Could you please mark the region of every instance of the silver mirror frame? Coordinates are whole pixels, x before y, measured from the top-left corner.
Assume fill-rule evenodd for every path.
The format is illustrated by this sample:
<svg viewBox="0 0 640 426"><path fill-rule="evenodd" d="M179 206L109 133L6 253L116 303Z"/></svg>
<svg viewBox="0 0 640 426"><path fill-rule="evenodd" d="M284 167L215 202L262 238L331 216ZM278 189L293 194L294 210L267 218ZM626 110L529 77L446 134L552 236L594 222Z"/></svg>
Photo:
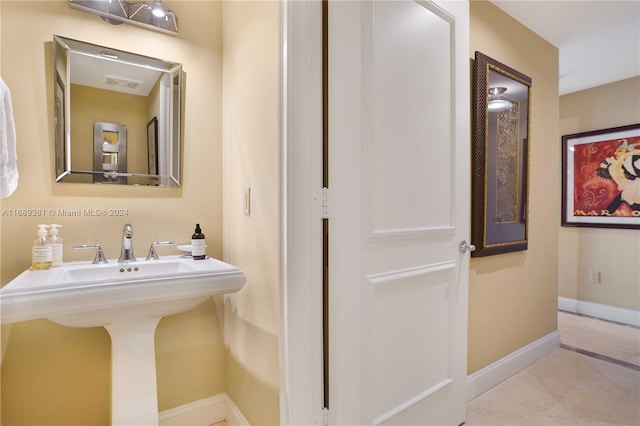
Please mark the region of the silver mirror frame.
<svg viewBox="0 0 640 426"><path fill-rule="evenodd" d="M53 44L54 110L53 116L54 138L54 169L56 182L73 183L102 183L165 187L179 187L181 183L181 153L183 89L183 73L181 64L136 54L54 35ZM128 66L149 69L159 72L165 82L159 96L159 118L154 136L158 138L157 151L152 154L153 161L157 163L157 174L150 170L109 173L118 179L108 180L97 178L103 171L90 170L86 167L80 168L72 164L72 151L74 144L71 134L71 80L72 54L77 54L91 59L117 62ZM145 147L151 146L150 141L146 140ZM94 123L85 123L92 128Z"/></svg>

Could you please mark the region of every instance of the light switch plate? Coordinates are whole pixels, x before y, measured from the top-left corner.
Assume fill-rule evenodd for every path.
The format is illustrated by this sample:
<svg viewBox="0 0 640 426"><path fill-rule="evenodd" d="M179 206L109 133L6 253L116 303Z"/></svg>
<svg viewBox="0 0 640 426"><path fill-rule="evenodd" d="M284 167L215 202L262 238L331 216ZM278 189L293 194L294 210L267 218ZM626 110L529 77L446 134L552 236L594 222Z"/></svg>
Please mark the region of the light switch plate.
<svg viewBox="0 0 640 426"><path fill-rule="evenodd" d="M251 191L250 187L246 187L248 188L244 188L243 197L243 206L244 214L248 216L249 214L250 216L251 196Z"/></svg>

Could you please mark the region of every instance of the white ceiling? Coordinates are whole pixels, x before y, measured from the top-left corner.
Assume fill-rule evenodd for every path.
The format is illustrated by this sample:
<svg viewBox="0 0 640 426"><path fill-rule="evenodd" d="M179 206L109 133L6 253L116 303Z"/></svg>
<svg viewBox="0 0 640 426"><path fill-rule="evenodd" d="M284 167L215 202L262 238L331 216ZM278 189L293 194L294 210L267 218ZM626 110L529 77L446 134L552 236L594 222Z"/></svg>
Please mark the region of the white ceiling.
<svg viewBox="0 0 640 426"><path fill-rule="evenodd" d="M70 73L71 83L129 94L147 97L163 73L153 68L120 61L111 60L72 51L70 57L72 65Z"/></svg>
<svg viewBox="0 0 640 426"><path fill-rule="evenodd" d="M592 0L588 1L574 0L555 1L547 0L490 0L498 7L555 46L559 49L559 90L561 95L629 78L640 75L640 0L611 1L603 0Z"/></svg>

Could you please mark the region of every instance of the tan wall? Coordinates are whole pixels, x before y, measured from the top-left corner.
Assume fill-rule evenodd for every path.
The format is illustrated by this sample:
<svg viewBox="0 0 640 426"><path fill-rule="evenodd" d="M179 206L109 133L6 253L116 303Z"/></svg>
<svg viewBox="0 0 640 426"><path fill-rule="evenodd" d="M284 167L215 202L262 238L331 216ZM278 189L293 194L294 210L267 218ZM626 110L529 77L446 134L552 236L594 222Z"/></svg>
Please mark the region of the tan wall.
<svg viewBox="0 0 640 426"><path fill-rule="evenodd" d="M470 5L470 56L479 51L527 75L532 78L530 126L529 227L529 246L528 251L471 259L469 289L469 335L468 374L472 373L498 360L520 348L556 330L557 315L558 245L557 229L560 215L560 170L558 166L559 141L558 118L559 114L558 75L558 53L557 49L487 1L472 1Z"/></svg>
<svg viewBox="0 0 640 426"><path fill-rule="evenodd" d="M559 282L559 296L640 311L640 231L624 229L572 228L560 226L560 253ZM560 97L560 129L561 135L571 134L632 124L640 123L640 76L566 95ZM590 283L588 279L589 271L601 272L601 283Z"/></svg>
<svg viewBox="0 0 640 426"><path fill-rule="evenodd" d="M18 145L19 187L11 197L1 200L1 209L21 209L25 208L56 209L115 208L129 211L125 217L1 217L1 281L4 285L30 265L30 248L37 222L59 223L64 240L65 260L91 260L93 253L73 251L70 246L77 243L101 243L109 258L118 257L123 224L130 221L135 229L134 244L137 256L144 256L151 241L171 240L179 244L189 241L196 221L200 223L207 238L209 256L222 257L221 83L222 77L221 4L217 2L198 2L197 8L188 2L166 2L180 18L181 34L176 37L125 24L113 27L96 16L70 8L67 1L2 1L1 5L1 74L12 93ZM183 187L178 189L53 183L53 97L51 40L55 34L182 63L186 74L186 92L184 128ZM3 336L2 382L2 424L109 424L110 342L105 330L64 328L40 319L2 328ZM224 344L214 305L211 301L186 313L161 320L156 337L159 397L159 405L162 410L226 391ZM176 249L163 248L160 254L176 254Z"/></svg>
<svg viewBox="0 0 640 426"><path fill-rule="evenodd" d="M224 214L224 257L245 271L247 282L242 292L227 297L225 308L225 336L228 346L227 392L252 424L271 425L279 424L279 362L278 345L279 323L278 260L279 247L278 172L278 3L274 1L225 2L223 8L223 43L224 56L223 80ZM243 213L243 189L251 187L251 210L248 216Z"/></svg>
<svg viewBox="0 0 640 426"><path fill-rule="evenodd" d="M146 132L146 125L148 121L147 98L142 96L121 93L74 84L71 84L70 102L72 106L71 137L74 146L72 150L72 170L94 170L94 122L105 122L126 125L127 158L127 173L147 173L148 169Z"/></svg>
<svg viewBox="0 0 640 426"><path fill-rule="evenodd" d="M5 351L8 341L9 334L8 330L12 327L8 326L0 326L0 366L4 357ZM3 7L2 6L3 1L0 1L0 76L3 76L2 69L2 63L3 65L1 50L2 46L1 44L2 36L1 36L3 27L2 22L3 21L2 16ZM1 268L2 250L1 237L2 233L1 220L2 216L0 211L0 285L3 284L1 277ZM1 424L2 411L1 398L0 401L0 422ZM1 370L0 373L0 399L2 394L1 387ZM2 207L2 199L0 199L0 210ZM4 82L4 76L3 79Z"/></svg>

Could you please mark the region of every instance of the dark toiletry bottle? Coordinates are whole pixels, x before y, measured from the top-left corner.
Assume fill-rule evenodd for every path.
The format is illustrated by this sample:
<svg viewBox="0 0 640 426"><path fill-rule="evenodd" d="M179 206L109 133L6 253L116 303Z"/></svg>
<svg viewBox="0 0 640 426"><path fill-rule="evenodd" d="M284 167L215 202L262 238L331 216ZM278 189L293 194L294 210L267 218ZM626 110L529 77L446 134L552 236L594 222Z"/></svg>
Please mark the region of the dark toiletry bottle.
<svg viewBox="0 0 640 426"><path fill-rule="evenodd" d="M192 250L192 256L194 260L202 260L206 258L206 252L205 235L201 231L200 225L196 224L195 230L191 240Z"/></svg>

